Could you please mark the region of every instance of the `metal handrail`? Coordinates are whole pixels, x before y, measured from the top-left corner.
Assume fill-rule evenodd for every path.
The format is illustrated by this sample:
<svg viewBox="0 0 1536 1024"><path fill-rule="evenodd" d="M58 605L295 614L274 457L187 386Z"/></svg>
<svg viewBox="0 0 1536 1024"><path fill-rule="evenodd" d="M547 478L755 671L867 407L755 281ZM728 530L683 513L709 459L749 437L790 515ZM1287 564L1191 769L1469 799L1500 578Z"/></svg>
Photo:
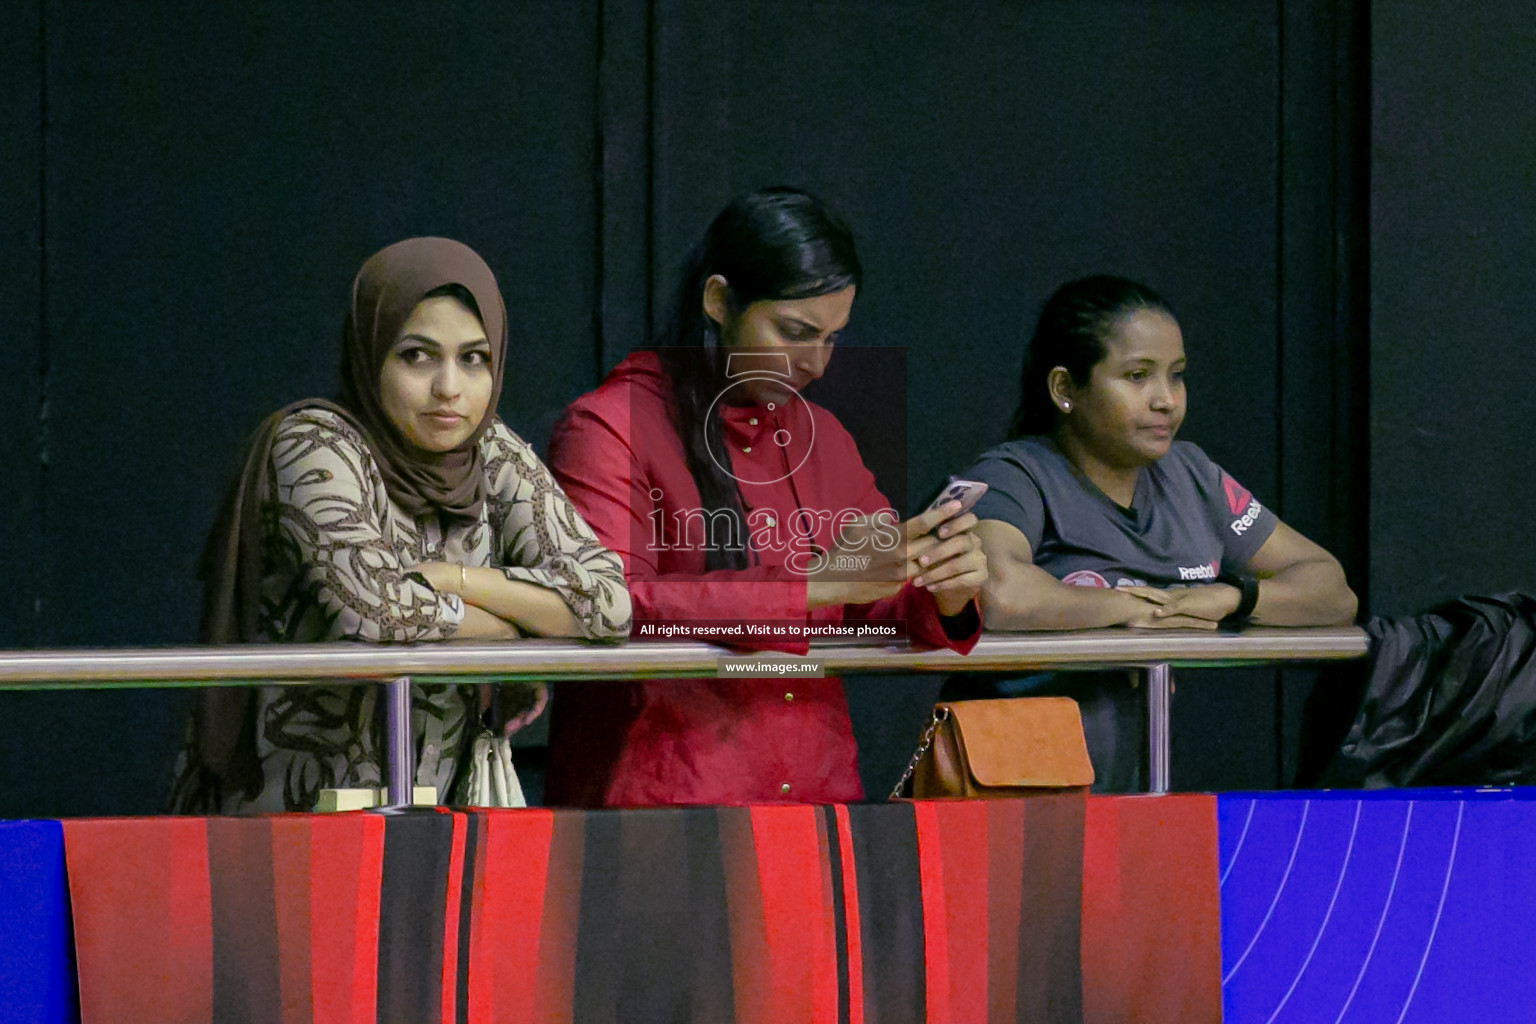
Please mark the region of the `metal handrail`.
<svg viewBox="0 0 1536 1024"><path fill-rule="evenodd" d="M728 650L699 642L641 641L604 645L550 640L527 640L492 644L452 641L418 644L321 643L161 648L0 651L0 690L231 685L321 685L382 683L388 708L387 771L391 804L409 803L416 755L409 727L411 681L626 679L713 676ZM1368 654L1368 636L1357 627L1297 628L1251 627L1233 631L1107 629L1050 633L985 634L967 656L948 650L918 650L905 645L869 645L832 641L813 641L809 653L826 673L1004 671L1107 668L1128 668L1140 673L1148 709L1149 791L1168 792L1170 775L1172 668L1347 660Z"/></svg>
<svg viewBox="0 0 1536 1024"><path fill-rule="evenodd" d="M554 680L564 679L693 677L714 675L725 648L697 642L638 641L616 644L591 644L552 640L525 640L492 644L451 641L417 644L318 643L159 648L130 648L0 651L0 689L135 687L373 682L400 676ZM850 672L930 672L1112 668L1167 664L1182 667L1351 659L1367 654L1366 633L1355 627L1295 628L1253 627L1228 633L1187 630L1102 629L1073 632L986 633L967 656L948 651L816 641L809 652L831 674Z"/></svg>

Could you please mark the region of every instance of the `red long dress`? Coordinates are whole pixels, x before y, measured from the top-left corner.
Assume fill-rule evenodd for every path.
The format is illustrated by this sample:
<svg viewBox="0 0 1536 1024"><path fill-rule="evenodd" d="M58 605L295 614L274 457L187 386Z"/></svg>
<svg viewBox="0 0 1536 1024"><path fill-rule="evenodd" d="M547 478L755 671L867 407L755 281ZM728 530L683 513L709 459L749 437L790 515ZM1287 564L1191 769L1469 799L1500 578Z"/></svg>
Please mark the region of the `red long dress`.
<svg viewBox="0 0 1536 1024"><path fill-rule="evenodd" d="M945 625L929 592L909 585L892 598L865 605L820 607L807 613L805 579L785 566L792 553L809 549L802 532L784 529L799 510L872 513L891 508L860 459L852 438L828 411L798 398L772 410L764 406L721 406L732 473L739 479L749 525L755 524L756 563L745 569L706 572L701 518L685 519L701 503L670 415L670 389L654 352L629 355L596 389L571 404L555 428L546 463L602 543L623 558L634 611L634 642L643 642L646 624L717 620L812 623L902 620L913 643L969 652L981 630L974 604ZM552 805L602 807L776 802L841 802L862 800L856 752L840 679L742 678L561 683L554 703L545 801ZM805 653L805 641L731 639L732 646ZM821 516L812 539L824 551L832 548L836 528L830 516Z"/></svg>

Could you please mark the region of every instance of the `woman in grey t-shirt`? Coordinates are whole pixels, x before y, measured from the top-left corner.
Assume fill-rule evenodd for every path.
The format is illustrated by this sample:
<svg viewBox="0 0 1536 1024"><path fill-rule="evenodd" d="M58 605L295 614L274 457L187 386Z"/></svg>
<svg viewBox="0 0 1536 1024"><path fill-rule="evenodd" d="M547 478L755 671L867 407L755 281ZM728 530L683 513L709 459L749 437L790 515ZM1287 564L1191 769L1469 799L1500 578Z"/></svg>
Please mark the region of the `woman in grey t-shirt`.
<svg viewBox="0 0 1536 1024"><path fill-rule="evenodd" d="M1222 620L1298 626L1349 623L1357 604L1336 558L1283 523L1193 444L1174 440L1186 412L1185 355L1179 326L1167 306L1153 291L1123 278L1094 277L1066 284L1048 299L1029 345L1012 439L988 451L963 476L990 484L974 511L991 574L982 594L983 623L989 630L1059 630L1117 626L1214 629ZM1104 752L1116 734L1126 733L1127 707L1114 714L1088 680L1059 680L1055 687L1080 698L1100 778L1112 788L1129 788L1135 757ZM1127 692L1117 692L1108 704L1129 704Z"/></svg>
<svg viewBox="0 0 1536 1024"><path fill-rule="evenodd" d="M994 630L1074 629L1113 626L1213 628L1225 618L1274 625L1327 625L1351 622L1357 604L1336 558L1283 523L1192 444L1174 440L1186 412L1185 354L1178 324L1156 293L1123 278L1094 277L1064 285L1046 303L1029 347L1012 439L986 452L965 476L991 485L975 509L991 573L982 598L985 625Z"/></svg>

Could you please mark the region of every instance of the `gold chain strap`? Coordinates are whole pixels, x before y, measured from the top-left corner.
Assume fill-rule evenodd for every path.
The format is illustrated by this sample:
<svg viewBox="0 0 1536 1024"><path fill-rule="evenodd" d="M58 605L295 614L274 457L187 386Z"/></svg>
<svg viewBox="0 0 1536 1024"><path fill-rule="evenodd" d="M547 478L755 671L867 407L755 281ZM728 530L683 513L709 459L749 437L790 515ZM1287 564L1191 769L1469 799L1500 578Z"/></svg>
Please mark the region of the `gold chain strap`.
<svg viewBox="0 0 1536 1024"><path fill-rule="evenodd" d="M939 706L934 709L931 721L923 733L918 747L892 791L889 799L900 799L905 786L914 773L916 768L930 748L938 728L950 717L950 709L945 706Z"/></svg>

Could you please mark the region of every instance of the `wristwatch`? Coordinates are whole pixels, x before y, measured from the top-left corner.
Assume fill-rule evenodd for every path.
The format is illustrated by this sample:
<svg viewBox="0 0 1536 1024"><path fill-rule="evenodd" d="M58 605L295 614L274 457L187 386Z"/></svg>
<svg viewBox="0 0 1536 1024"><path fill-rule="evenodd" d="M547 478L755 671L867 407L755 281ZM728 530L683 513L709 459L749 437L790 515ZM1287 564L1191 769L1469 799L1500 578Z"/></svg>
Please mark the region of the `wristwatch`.
<svg viewBox="0 0 1536 1024"><path fill-rule="evenodd" d="M1223 624L1238 624L1248 621L1257 603L1259 595L1259 581L1256 576L1244 573L1225 573L1217 577L1216 582L1230 585L1239 589L1241 593L1240 601L1236 609L1220 620Z"/></svg>

